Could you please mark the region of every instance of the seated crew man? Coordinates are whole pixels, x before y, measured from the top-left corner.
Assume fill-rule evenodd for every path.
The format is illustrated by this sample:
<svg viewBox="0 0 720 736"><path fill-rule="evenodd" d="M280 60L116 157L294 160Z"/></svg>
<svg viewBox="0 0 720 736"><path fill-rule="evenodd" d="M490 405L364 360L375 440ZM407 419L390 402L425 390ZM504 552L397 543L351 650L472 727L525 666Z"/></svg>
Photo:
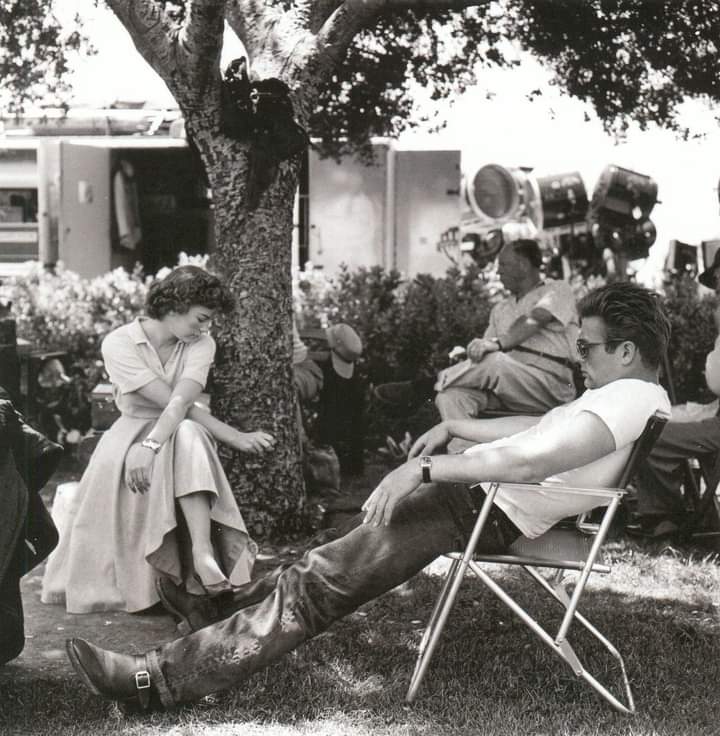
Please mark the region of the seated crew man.
<svg viewBox="0 0 720 736"><path fill-rule="evenodd" d="M501 488L477 550L501 552L521 534L536 537L562 518L583 511L589 501L574 497L565 498L551 489L554 484L604 486L616 482L648 418L657 411L669 412L668 396L658 383L658 366L668 341L669 323L655 295L636 285L618 282L592 292L580 302L581 336L577 345L588 390L579 398L540 417L518 416L481 420L450 420L431 429L415 442L408 461L385 477L365 502L364 511L345 534L306 553L302 559L264 580L214 598L189 596L171 585L160 584L164 600L196 631L138 657L104 650L78 638L67 641L68 656L80 677L91 690L109 699L148 705L153 699L169 707L238 685L244 678L326 629L331 623L411 577L440 554L464 547L485 494L469 485L478 481L548 481L532 500ZM436 455L428 462L424 456L439 450L457 434L479 445L463 455Z"/></svg>
<svg viewBox="0 0 720 736"><path fill-rule="evenodd" d="M573 374L573 346L577 331L577 316L573 292L566 282L541 278L542 254L535 240L522 239L504 245L498 256L498 274L510 295L493 307L484 337L471 340L467 347L468 359L441 372L433 388L437 391L435 401L443 420L474 417L486 409L503 409L538 413L574 399L575 393ZM374 394L382 403L411 408L429 395L430 381L417 380L379 385Z"/></svg>
<svg viewBox="0 0 720 736"><path fill-rule="evenodd" d="M683 405L673 406L670 420L646 460L640 468L636 478L638 510L642 534L657 539L669 536L679 531L687 517L685 502L681 490L684 474L684 460L697 457L703 466L714 463L716 453L720 451L720 419L716 402L706 405ZM710 391L720 397L720 306L713 315L718 336L713 350L707 355L705 365L705 380ZM720 250L712 265L699 276L699 282L720 294Z"/></svg>

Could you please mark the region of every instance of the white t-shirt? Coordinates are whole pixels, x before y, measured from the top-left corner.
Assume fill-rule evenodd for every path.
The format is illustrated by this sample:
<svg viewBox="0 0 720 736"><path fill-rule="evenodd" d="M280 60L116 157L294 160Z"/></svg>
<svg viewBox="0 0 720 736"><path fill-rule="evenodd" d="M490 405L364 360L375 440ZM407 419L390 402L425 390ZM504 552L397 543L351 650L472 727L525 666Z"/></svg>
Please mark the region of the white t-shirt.
<svg viewBox="0 0 720 736"><path fill-rule="evenodd" d="M591 412L600 418L610 431L615 441L615 451L589 464L557 474L544 480L541 485L546 487L555 484L585 488L613 487L618 481L635 441L641 434L649 418L656 412L670 415L670 402L664 389L657 384L637 379L619 379L597 389L588 389L576 400L547 412L536 425L525 431L488 443L472 446L465 451L469 454L480 452L487 448L515 445L522 446L523 440L551 431L556 431L583 411ZM494 501L527 538L538 537L563 518L588 511L598 505L596 500L567 494L562 495L540 487L532 492L508 489L500 487Z"/></svg>

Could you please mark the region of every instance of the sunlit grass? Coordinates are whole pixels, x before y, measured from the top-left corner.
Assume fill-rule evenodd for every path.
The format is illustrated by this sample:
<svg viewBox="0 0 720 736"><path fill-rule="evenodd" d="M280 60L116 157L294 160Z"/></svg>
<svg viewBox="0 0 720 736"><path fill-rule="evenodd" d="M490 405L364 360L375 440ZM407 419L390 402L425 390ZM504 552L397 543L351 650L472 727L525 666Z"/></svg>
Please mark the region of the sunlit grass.
<svg viewBox="0 0 720 736"><path fill-rule="evenodd" d="M643 547L621 541L609 545L614 564L612 575L591 580L583 610L611 638L624 655L637 700L638 714L632 718L615 713L574 677L566 665L538 644L524 626L474 579L467 579L416 704L409 708L403 701L421 633L439 586L438 577L423 574L333 626L330 631L229 691L176 711L142 716L124 714L115 706L95 698L69 676L3 681L0 699L0 734L95 735L105 734L198 736L377 735L401 736L475 734L607 734L640 735L717 734L720 730L720 699L717 694L720 653L720 567L716 557L705 553ZM497 571L512 591L546 623L559 622L558 606L544 602L519 571ZM577 647L606 682L617 685L616 665L586 637L579 635Z"/></svg>

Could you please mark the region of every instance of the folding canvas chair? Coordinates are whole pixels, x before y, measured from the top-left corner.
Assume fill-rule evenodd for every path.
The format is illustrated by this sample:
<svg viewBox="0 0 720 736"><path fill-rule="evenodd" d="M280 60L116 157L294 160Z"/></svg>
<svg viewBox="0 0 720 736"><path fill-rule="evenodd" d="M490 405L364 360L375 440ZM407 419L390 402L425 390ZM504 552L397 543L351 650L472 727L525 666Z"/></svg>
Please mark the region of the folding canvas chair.
<svg viewBox="0 0 720 736"><path fill-rule="evenodd" d="M414 701L465 574L468 568L547 645L570 666L576 676L583 679L615 708L624 713L633 713L635 709L633 697L622 657L615 647L585 618L578 612L578 605L591 572L608 573L610 568L599 561L599 553L626 487L638 464L646 457L667 421L666 417L657 414L649 419L642 434L635 444L616 488L589 489L553 486L552 491L591 497L604 512L600 523L590 524L582 516L569 529L563 522L536 539L518 538L506 554L476 556L474 552L499 487L537 493L538 486L534 484L491 483L464 553L450 553L451 564L420 645L418 658L406 698L407 702ZM533 579L566 609L557 633L551 634L490 577L480 563L495 563L522 566ZM584 667L567 638L571 624L576 621L585 627L619 663L625 694L625 703L617 698ZM579 577L571 596L562 581L567 570L580 571ZM537 567L555 570L549 581L537 571Z"/></svg>

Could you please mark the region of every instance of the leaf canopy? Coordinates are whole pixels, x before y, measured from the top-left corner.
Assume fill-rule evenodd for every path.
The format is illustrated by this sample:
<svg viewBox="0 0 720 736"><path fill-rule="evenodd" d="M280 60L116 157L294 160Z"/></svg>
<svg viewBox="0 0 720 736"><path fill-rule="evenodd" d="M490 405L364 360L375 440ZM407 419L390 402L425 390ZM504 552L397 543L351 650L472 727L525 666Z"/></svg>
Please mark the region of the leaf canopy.
<svg viewBox="0 0 720 736"><path fill-rule="evenodd" d="M554 74L555 82L571 95L591 104L608 129L621 131L632 117L643 127L655 123L683 131L677 107L688 95L712 102L720 101L720 0L501 0L458 11L420 9L382 12L367 29L357 35L328 85L324 85L310 119L311 134L321 139L324 151L334 156L365 148L371 136L392 136L428 120L419 114L419 103L455 98L471 85L482 82L482 69L517 65L519 48L536 55ZM65 80L70 55L88 47L78 17L69 29L63 30L52 14L52 0L0 0L0 78L3 82L1 106L13 111L32 101L56 104L67 91ZM177 0L160 0L171 16L181 23L185 5ZM290 0L280 0L275 4L288 11L296 4Z"/></svg>

